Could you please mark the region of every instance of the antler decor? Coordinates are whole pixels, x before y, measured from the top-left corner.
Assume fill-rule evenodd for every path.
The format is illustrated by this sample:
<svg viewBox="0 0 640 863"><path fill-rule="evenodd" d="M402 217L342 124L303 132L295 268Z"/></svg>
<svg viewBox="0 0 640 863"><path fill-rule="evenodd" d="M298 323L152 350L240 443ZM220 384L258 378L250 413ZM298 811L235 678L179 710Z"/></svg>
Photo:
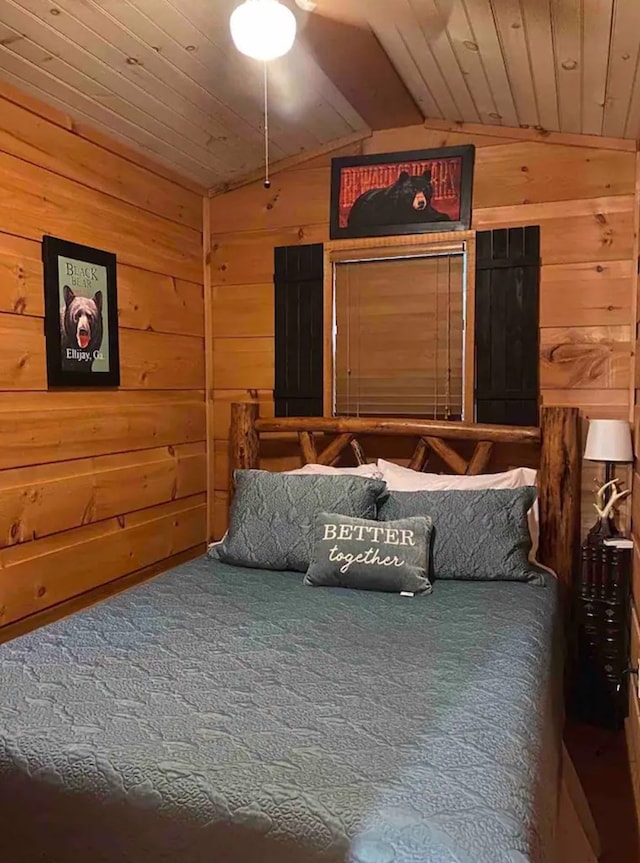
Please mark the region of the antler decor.
<svg viewBox="0 0 640 863"><path fill-rule="evenodd" d="M594 507L600 519L605 520L611 518L615 510L622 500L630 494L630 490L623 490L619 487L623 484L619 478L614 479L601 485L596 492L596 500ZM607 501L607 492L610 491L609 497Z"/></svg>

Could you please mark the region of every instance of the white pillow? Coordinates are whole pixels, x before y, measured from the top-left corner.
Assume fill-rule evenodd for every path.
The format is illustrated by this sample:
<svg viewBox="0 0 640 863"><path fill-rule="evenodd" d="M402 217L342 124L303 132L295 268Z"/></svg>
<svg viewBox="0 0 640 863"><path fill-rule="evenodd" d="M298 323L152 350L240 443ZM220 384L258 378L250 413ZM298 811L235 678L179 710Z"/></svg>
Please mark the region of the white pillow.
<svg viewBox="0 0 640 863"><path fill-rule="evenodd" d="M495 474L480 474L475 476L422 473L378 458L377 465L390 491L452 490L461 489L466 490L479 489L512 488L536 485L537 474L534 469L522 467ZM530 560L535 561L538 549L539 537L539 509L537 499L528 514L529 529L532 541Z"/></svg>
<svg viewBox="0 0 640 863"><path fill-rule="evenodd" d="M416 471L378 458L377 466L390 491L410 491L433 490L515 488L526 486L536 486L536 471L529 468L516 468L502 473L490 474L482 474L473 476L463 475L430 474Z"/></svg>
<svg viewBox="0 0 640 863"><path fill-rule="evenodd" d="M366 464L350 468L349 467L341 468L311 463L301 468L285 472L285 473L295 475L315 474L318 475L353 475L373 479L382 479L382 473L379 467L375 464Z"/></svg>

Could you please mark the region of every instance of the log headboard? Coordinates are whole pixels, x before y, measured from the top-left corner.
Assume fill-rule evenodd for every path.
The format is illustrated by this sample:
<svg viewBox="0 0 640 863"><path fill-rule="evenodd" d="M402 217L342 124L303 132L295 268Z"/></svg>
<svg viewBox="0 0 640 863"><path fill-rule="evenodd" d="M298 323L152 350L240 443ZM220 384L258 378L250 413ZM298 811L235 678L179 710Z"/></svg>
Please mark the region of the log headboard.
<svg viewBox="0 0 640 863"><path fill-rule="evenodd" d="M231 411L230 448L231 475L237 469L258 468L260 456L260 434L289 433L297 436L303 463L335 464L348 448L359 464L365 460L359 438L375 436L412 438L417 440L408 466L419 471L424 469L430 453L434 453L450 473L473 475L489 471L491 459L501 446L518 444L533 448L534 460L538 468L538 496L540 511L540 561L555 570L564 585L569 588L576 571L579 549L581 456L578 409L558 407L542 408L540 427L502 426L408 419L353 418L260 418L258 402L233 403ZM473 446L469 456L459 454L459 441Z"/></svg>

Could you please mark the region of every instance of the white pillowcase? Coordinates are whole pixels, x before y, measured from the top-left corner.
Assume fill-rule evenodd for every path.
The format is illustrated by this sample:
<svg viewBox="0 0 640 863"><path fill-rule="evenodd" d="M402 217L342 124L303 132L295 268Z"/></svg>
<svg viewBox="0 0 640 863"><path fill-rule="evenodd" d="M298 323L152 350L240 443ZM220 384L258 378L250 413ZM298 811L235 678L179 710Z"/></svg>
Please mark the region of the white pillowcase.
<svg viewBox="0 0 640 863"><path fill-rule="evenodd" d="M462 489L515 488L526 486L536 486L536 471L529 468L516 468L502 473L474 475L476 476L460 475L432 474L416 471L378 458L377 466L387 484L390 491L449 490Z"/></svg>
<svg viewBox="0 0 640 863"><path fill-rule="evenodd" d="M378 480L383 478L381 470L376 464L367 464L349 468L340 468L312 463L310 463L301 468L285 472L285 473L295 475L306 475L310 474L323 475L353 475Z"/></svg>
<svg viewBox="0 0 640 863"><path fill-rule="evenodd" d="M422 473L378 458L377 465L390 491L408 492L413 491L493 489L498 488L516 488L536 485L537 474L534 469L521 467L495 474L481 474L476 476L435 474ZM538 551L539 535L539 509L537 499L528 514L529 529L532 541L530 560L534 562Z"/></svg>

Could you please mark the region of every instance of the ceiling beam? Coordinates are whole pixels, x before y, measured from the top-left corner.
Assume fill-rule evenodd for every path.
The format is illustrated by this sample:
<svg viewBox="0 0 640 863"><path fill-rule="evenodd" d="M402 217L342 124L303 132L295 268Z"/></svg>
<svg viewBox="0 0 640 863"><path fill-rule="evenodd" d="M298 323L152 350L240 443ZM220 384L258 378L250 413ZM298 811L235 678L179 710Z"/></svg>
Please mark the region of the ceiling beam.
<svg viewBox="0 0 640 863"><path fill-rule="evenodd" d="M333 17L331 2L318 3L318 11L308 14L301 33L301 40L326 74L372 130L407 126L421 123L424 117L394 66L366 21L347 17L343 13L347 4L342 0L334 6L343 10Z"/></svg>

